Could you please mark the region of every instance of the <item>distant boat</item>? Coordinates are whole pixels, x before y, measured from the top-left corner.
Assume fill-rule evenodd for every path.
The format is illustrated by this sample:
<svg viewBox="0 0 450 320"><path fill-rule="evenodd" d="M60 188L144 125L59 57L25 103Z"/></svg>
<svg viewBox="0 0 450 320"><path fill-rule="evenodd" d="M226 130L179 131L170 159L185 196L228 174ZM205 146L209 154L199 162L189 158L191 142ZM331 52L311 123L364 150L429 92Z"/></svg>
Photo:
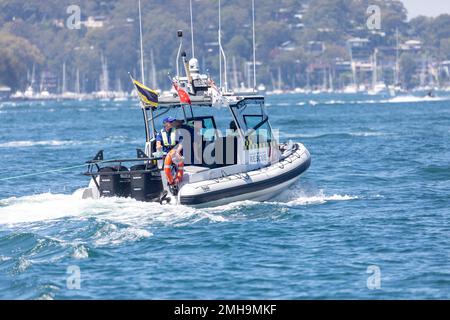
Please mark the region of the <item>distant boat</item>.
<svg viewBox="0 0 450 320"><path fill-rule="evenodd" d="M257 88L258 93L262 94L266 92L266 86L264 84L260 84Z"/></svg>
<svg viewBox="0 0 450 320"><path fill-rule="evenodd" d="M379 95L383 94L388 95L389 93L388 88L384 82L379 80L378 77L378 48L376 48L372 57L372 86L367 92L368 95Z"/></svg>
<svg viewBox="0 0 450 320"><path fill-rule="evenodd" d="M378 82L370 89L366 92L370 95L376 95L385 94L389 94L388 88L385 83L381 82Z"/></svg>
<svg viewBox="0 0 450 320"><path fill-rule="evenodd" d="M11 88L6 86L0 86L0 100L4 99L8 99L10 97L11 93Z"/></svg>
<svg viewBox="0 0 450 320"><path fill-rule="evenodd" d="M303 88L298 87L294 89L293 89L291 93L298 94L305 94L310 93L310 90Z"/></svg>
<svg viewBox="0 0 450 320"><path fill-rule="evenodd" d="M357 86L353 84L346 86L342 91L343 93L348 94L355 94L359 92L357 91L359 91Z"/></svg>
<svg viewBox="0 0 450 320"><path fill-rule="evenodd" d="M246 87L242 81L240 87L234 89L233 92L236 94L250 94L255 93L255 91L254 89L250 87Z"/></svg>
<svg viewBox="0 0 450 320"><path fill-rule="evenodd" d="M272 91L268 91L267 90L266 95L279 95L284 94L284 91L279 89L276 89Z"/></svg>

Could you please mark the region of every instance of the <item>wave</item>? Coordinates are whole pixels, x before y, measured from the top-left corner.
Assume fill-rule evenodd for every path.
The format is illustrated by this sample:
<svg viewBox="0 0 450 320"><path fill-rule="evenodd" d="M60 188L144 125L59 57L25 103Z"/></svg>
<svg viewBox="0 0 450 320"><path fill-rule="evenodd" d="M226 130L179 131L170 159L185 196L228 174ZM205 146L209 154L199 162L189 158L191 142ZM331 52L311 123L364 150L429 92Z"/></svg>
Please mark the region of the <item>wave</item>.
<svg viewBox="0 0 450 320"><path fill-rule="evenodd" d="M147 230L133 227L129 227L121 228L116 225L112 223L107 223L102 227L96 231L93 237L94 239L94 245L97 247L103 246L118 245L127 242L133 242L138 241L142 239L151 237L153 234ZM85 255L83 251L77 252L83 259Z"/></svg>
<svg viewBox="0 0 450 320"><path fill-rule="evenodd" d="M75 259L79 259L79 260L83 259L87 259L89 256L88 250L85 246L81 244L82 245L76 245L73 251L72 256Z"/></svg>
<svg viewBox="0 0 450 320"><path fill-rule="evenodd" d="M13 258L8 256L0 255L0 264L4 262L6 262L12 260Z"/></svg>
<svg viewBox="0 0 450 320"><path fill-rule="evenodd" d="M44 140L42 141L24 140L11 141L0 143L0 148L16 148L37 147L35 146L44 147L72 146L82 145L95 144L104 144L105 142L112 143L120 143L141 144L145 143L141 140L131 139L127 137L123 136L110 136L100 140L81 141L77 140Z"/></svg>
<svg viewBox="0 0 450 320"><path fill-rule="evenodd" d="M308 105L313 107L319 105L331 106L336 105L343 105L364 104L370 104L381 103L379 102L383 100L336 100L332 99L334 100L323 100L325 101L316 100L300 101L296 103L295 104L295 105L300 106L304 106ZM282 104L277 104L280 105ZM292 104L287 104L290 105Z"/></svg>
<svg viewBox="0 0 450 320"><path fill-rule="evenodd" d="M366 137L381 136L389 135L388 133L378 132L353 132L348 134L352 136L362 137Z"/></svg>
<svg viewBox="0 0 450 320"><path fill-rule="evenodd" d="M389 133L380 132L366 131L363 131L359 132L348 132L350 133L344 132L328 133L306 134L280 134L281 139L282 138L289 139L299 138L310 139L315 139L333 137L349 138L352 137L375 137L389 135Z"/></svg>
<svg viewBox="0 0 450 320"><path fill-rule="evenodd" d="M328 106L339 105L350 105L373 104L378 104L401 103L413 103L428 102L443 101L450 100L450 96L434 97L425 97L409 95L410 96L399 96L388 99L378 99L345 100L338 100L334 99L330 100L316 100L300 101L294 104L298 106L303 106L307 105L311 106L324 105ZM291 104L278 103L279 106L284 105L289 105Z"/></svg>
<svg viewBox="0 0 450 320"><path fill-rule="evenodd" d="M26 140L22 140L20 141L12 141L1 143L0 144L0 148L21 148L25 147L42 146L54 146L73 145L77 145L81 144L80 142L69 140L64 141L62 140L54 140L36 141Z"/></svg>
<svg viewBox="0 0 450 320"><path fill-rule="evenodd" d="M323 102L323 104L328 105L339 105L344 104L347 102L343 100L329 100L331 101L327 101Z"/></svg>
<svg viewBox="0 0 450 320"><path fill-rule="evenodd" d="M272 203L278 205L291 207L296 206L303 206L310 205L323 204L328 202L343 201L348 201L360 199L358 196L344 194L346 195L333 194L329 195L325 194L323 188L318 191L309 191L298 187L287 191L277 197Z"/></svg>
<svg viewBox="0 0 450 320"><path fill-rule="evenodd" d="M80 214L83 210L83 205L73 200L71 196L59 194L61 195L47 193L38 195L26 196L18 198L14 197L2 200L0 200L0 224L7 225L12 225L18 223L30 223L40 221L53 220L65 217L76 216Z"/></svg>
<svg viewBox="0 0 450 320"><path fill-rule="evenodd" d="M11 227L22 224L49 223L64 219L87 219L94 218L111 223L100 228L100 232L95 239L97 245L126 241L130 241L151 236L150 232L142 228L148 226L172 226L177 227L194 224L203 221L214 223L221 223L233 220L234 215L241 215L244 210L268 204L272 204L290 206L323 203L330 201L341 201L358 199L358 197L349 195L326 195L323 190L308 193L300 189L293 189L286 192L276 198L284 197L282 202L268 202L264 203L251 201L240 201L217 207L205 208L195 208L184 206L152 204L141 202L128 198L109 198L81 200L77 194L72 195L54 194L50 193L0 200L0 225L5 225ZM87 253L81 248L74 255L82 257ZM117 228L116 223L125 224L128 229ZM109 233L108 239L100 237L101 233Z"/></svg>
<svg viewBox="0 0 450 320"><path fill-rule="evenodd" d="M383 100L379 102L382 103L412 103L425 102L444 101L450 99L450 97L423 97L415 96L409 95L411 96L398 96L388 100Z"/></svg>
<svg viewBox="0 0 450 320"><path fill-rule="evenodd" d="M178 226L193 223L204 220L215 222L220 222L228 220L221 215L220 209L208 210L202 210L189 207L183 207L171 205L161 205L157 203L149 204L144 202L140 202L133 199L117 198L109 198L82 200L76 195L70 195L46 193L37 195L27 196L17 198L13 197L8 199L0 200L0 225L7 225L12 226L19 224L41 222L50 222L65 218L80 218L85 219L93 217L114 222L122 223L132 226L159 225L171 225Z"/></svg>

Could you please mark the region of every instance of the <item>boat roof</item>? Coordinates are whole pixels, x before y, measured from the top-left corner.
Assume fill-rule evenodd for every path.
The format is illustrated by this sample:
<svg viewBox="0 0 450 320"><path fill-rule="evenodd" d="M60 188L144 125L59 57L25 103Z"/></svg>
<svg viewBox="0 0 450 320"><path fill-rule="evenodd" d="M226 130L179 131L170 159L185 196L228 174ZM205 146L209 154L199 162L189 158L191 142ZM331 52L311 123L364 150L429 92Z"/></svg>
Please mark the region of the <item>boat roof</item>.
<svg viewBox="0 0 450 320"><path fill-rule="evenodd" d="M159 99L158 108L167 108L180 107L186 104L181 103L177 93L160 96ZM216 105L211 96L207 95L201 96L196 96L190 95L191 102L193 107L212 107ZM264 101L264 96L260 95L224 95L230 105L235 105L242 101L247 100L255 100ZM150 106L145 106L145 109L149 109L153 107Z"/></svg>

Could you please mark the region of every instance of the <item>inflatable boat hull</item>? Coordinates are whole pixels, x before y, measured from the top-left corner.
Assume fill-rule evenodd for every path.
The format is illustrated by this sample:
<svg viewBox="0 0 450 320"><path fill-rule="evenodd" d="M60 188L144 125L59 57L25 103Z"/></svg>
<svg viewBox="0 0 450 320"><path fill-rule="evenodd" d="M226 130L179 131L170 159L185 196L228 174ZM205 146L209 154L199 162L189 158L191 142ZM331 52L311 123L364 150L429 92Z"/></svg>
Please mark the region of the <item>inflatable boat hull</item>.
<svg viewBox="0 0 450 320"><path fill-rule="evenodd" d="M188 184L182 187L178 195L178 204L198 207L209 206L216 206L238 201L248 200L259 201L266 201L273 198L297 181L300 176L308 169L311 163L311 158L309 152L303 145L299 144L297 150L281 161L266 167L243 174L239 174L225 177L219 179L209 180Z"/></svg>

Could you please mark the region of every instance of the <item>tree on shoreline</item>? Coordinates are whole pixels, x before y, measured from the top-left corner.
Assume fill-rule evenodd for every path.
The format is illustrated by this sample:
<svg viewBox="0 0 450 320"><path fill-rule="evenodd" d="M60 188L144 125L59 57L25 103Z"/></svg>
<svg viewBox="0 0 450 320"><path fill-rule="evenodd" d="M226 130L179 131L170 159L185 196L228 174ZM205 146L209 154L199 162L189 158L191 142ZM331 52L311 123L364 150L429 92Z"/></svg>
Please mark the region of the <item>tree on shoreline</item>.
<svg viewBox="0 0 450 320"><path fill-rule="evenodd" d="M13 91L27 85L25 81L27 72L33 65L40 66L44 61L44 57L38 48L30 43L28 40L4 32L0 32L0 82L12 88Z"/></svg>
<svg viewBox="0 0 450 320"><path fill-rule="evenodd" d="M396 48L395 30L399 30L402 40L412 39L422 41L424 54L437 62L450 59L450 15L444 15L434 18L419 17L407 22L407 13L402 3L397 0L258 0L256 11L257 60L263 65L257 69L258 78L269 84L271 75L276 75L281 67L282 82L289 84L305 84L308 65L331 64L333 59L347 57L347 40L356 37L369 39L371 47ZM97 89L101 71L101 55L107 59L112 83L117 79L126 85L125 89L131 89L127 73L139 69L139 28L137 18L137 1L113 0L108 1L94 0L27 0L0 0L0 32L8 34L2 41L12 40L12 49L20 51L13 36L24 40L32 47L28 63L35 63L43 71L48 71L61 78L63 62L69 79L73 79L77 69L82 76L84 90L91 91ZM151 50L158 70L158 78L165 78L168 71L174 73L177 48L176 30L183 29L185 35L184 50L190 55L189 1L185 0L141 0L143 9L145 64L149 66ZM245 73L242 68L246 61L252 61L251 3L237 0L222 1L223 46L228 57L228 66L230 70L234 56L240 75ZM194 5L194 27L197 58L213 77L218 78L218 55L217 40L218 14L217 1L207 0L195 0ZM0 55L0 64L6 72L1 76L16 88L26 89L26 67L31 68L29 64L24 67L20 64L14 68L8 67L15 56L9 53L8 60ZM83 22L89 18L103 21L103 27L88 27L84 25L78 30L71 30L64 25L68 16L66 9L69 4L80 6ZM380 6L382 15L381 30L374 33L366 27L367 7L374 3ZM310 43L322 43L324 49L321 53L310 49ZM390 52L391 58L395 58L395 53Z"/></svg>

